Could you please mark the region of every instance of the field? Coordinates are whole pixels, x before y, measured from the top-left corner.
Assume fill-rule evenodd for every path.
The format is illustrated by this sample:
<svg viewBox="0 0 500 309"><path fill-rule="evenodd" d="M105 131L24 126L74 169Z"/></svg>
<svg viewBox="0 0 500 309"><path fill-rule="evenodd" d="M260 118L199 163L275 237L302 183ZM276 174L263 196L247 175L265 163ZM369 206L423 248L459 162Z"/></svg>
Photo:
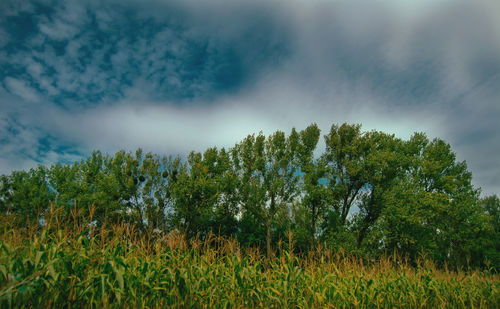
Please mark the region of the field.
<svg viewBox="0 0 500 309"><path fill-rule="evenodd" d="M370 262L319 248L302 257L293 254L293 242L290 238L279 245L273 259L268 259L257 249L239 247L236 241L214 236L201 240L186 242L183 236L175 233L165 235L152 232L139 232L127 224L114 225L97 230L83 228L81 224L64 222L53 216L44 227L12 228L9 218L3 218L0 240L0 308L19 307L110 307L127 308L194 307L241 308L245 307L308 308L328 307L335 308L349 307L386 308L398 307L411 308L497 308L500 303L500 276L489 271L438 269L432 262L424 260L412 267L394 255Z"/></svg>

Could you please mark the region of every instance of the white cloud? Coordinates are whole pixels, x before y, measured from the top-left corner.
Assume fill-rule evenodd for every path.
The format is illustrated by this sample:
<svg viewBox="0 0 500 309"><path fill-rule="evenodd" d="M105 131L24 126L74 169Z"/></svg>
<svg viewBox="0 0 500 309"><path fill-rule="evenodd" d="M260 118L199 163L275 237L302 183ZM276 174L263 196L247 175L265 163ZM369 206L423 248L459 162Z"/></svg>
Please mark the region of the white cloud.
<svg viewBox="0 0 500 309"><path fill-rule="evenodd" d="M89 21L86 10L86 6L84 2L76 1L64 1L62 6L56 6L56 13L49 19L42 17L38 26L41 32L51 39L56 40L64 40L71 39L83 30L83 26Z"/></svg>
<svg viewBox="0 0 500 309"><path fill-rule="evenodd" d="M12 93L22 98L27 101L34 102L38 102L39 100L39 96L36 90L32 88L23 81L10 77L6 77L4 80L8 90Z"/></svg>
<svg viewBox="0 0 500 309"><path fill-rule="evenodd" d="M75 36L79 31L79 29L73 25L69 23L65 22L61 20L57 20L54 22L46 22L39 25L41 32L51 39L58 40L62 40L69 39Z"/></svg>

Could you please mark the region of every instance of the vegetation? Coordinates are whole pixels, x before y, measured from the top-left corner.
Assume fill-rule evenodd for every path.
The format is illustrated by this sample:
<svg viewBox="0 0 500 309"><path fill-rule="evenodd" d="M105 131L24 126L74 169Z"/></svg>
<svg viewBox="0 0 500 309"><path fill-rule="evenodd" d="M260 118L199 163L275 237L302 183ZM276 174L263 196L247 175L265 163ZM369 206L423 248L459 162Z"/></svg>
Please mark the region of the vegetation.
<svg viewBox="0 0 500 309"><path fill-rule="evenodd" d="M480 198L480 191L471 184L472 176L464 162L458 162L449 144L439 139L429 140L423 133L416 133L406 141L380 131L363 132L360 125L334 125L324 137L326 148L319 154L317 147L322 132L314 123L302 131L293 130L288 134L278 131L268 136L251 134L230 149L209 148L204 153L192 152L185 158L160 156L138 150L134 153L122 151L110 156L95 150L90 157L73 164L58 164L0 176L0 213L13 222L4 226L1 254L2 300L18 305L28 294L33 306L50 305L46 297L38 299L36 295L53 295L52 302L73 299L77 304L90 303L100 306L111 303L161 306L165 304L190 305L198 300L210 305L213 301L247 301L252 306L269 305L275 298L283 300L283 293L291 293L287 304L272 302L278 305L316 306L326 302L336 304L376 304L379 298L388 304L441 305L446 301L458 305L490 305L498 301L498 277L494 275L500 268L500 201L496 195ZM223 250L201 251L194 245L201 241L205 247L212 246L213 234L226 240L218 242L235 246L229 255ZM173 235L182 235L182 250L164 245ZM241 270L252 284L245 293L236 289L246 285L235 274ZM58 213L61 235L49 224L54 208ZM290 236L293 247L283 251L279 243ZM246 256L249 250L264 252L265 258ZM435 265L440 271L432 274L422 263ZM214 282L225 282L221 291L213 291ZM389 263L387 256L397 256L400 264ZM429 282L435 284L429 295ZM453 293L460 297L451 299Z"/></svg>
<svg viewBox="0 0 500 309"><path fill-rule="evenodd" d="M128 223L109 225L99 229L87 224L93 219L86 220L78 216L78 211L74 211L70 217L64 217L61 208L46 212L46 226L14 227L10 218L4 218L0 238L0 307L120 307L126 308L189 307L275 307L279 308L298 307L307 308L330 307L386 307L425 308L463 307L495 308L500 301L500 276L487 271L451 271L446 268L438 269L430 260L418 259L416 266L411 266L402 258L394 255L373 260L365 260L339 251L335 253L319 245L306 255L296 256L293 252L293 237L290 233L287 243L278 243L275 256L268 259L261 254L258 248L242 247L234 240L208 234L203 241L195 238L188 242L184 235L173 232L166 234L149 231L141 233Z"/></svg>
<svg viewBox="0 0 500 309"><path fill-rule="evenodd" d="M457 162L449 144L439 139L429 140L423 133L416 133L407 141L379 131L363 132L360 125L332 125L330 132L324 136L326 147L322 154L316 153L321 130L313 124L298 133L294 128L289 135L278 131L267 137L261 134L249 136L229 150L210 148L203 153L191 152L186 159L161 156L136 150L136 154L120 151L112 156L96 151L88 158L70 165L41 166L27 171L16 171L0 177L0 211L4 214L16 214L17 226L42 221L51 203L68 214L76 207L83 216L88 216L89 207L94 206L94 226L101 227L103 222L129 222L141 230L154 229L164 232L178 231L190 239L197 237L203 240L209 233L236 238L243 246L259 246L270 255L278 240L285 238L289 229L294 233L297 251L307 252L319 243L336 250L341 248L354 254L376 257L394 252L407 257L412 264L423 253L440 265L492 267L498 270L500 266L499 218L500 200L495 196L480 199L479 191L471 185L472 176L464 162Z"/></svg>

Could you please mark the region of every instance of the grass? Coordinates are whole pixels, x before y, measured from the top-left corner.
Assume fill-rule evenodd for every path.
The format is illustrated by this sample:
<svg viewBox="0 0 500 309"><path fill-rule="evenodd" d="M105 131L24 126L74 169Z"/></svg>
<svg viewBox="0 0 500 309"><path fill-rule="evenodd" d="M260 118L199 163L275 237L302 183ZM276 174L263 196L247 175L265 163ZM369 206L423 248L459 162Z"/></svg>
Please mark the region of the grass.
<svg viewBox="0 0 500 309"><path fill-rule="evenodd" d="M303 257L293 255L293 242L291 238L284 244L279 244L274 258L268 259L256 248L240 248L236 241L212 235L203 240L186 241L182 235L176 233L164 234L149 232L140 233L132 227L122 223L97 230L89 229L78 220L63 220L56 210L47 217L47 225L40 227L13 228L8 218L2 218L0 236L0 308L31 307L111 307L116 308L198 307L235 308L257 307L340 308L346 307L385 308L401 307L408 308L498 308L500 301L500 279L498 274L482 270L454 271L436 268L432 262L424 260L415 268L394 256L383 258L367 263L360 259L338 252L334 253L321 247Z"/></svg>

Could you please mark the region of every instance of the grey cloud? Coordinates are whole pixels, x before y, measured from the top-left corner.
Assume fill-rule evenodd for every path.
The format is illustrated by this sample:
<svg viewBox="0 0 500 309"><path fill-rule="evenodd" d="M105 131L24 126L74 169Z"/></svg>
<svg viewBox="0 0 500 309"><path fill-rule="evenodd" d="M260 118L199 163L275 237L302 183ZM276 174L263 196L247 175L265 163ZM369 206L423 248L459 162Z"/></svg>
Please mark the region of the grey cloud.
<svg viewBox="0 0 500 309"><path fill-rule="evenodd" d="M23 112L25 122L29 122L51 136L57 136L61 140L78 145L87 152L93 149L99 149L111 152L121 148L132 150L138 147L157 152L183 155L192 150L201 151L210 146L230 147L250 133L256 133L261 130L268 135L277 129L289 131L292 127L303 128L312 122L317 122L326 133L332 122L362 122L366 130L376 129L389 131L407 139L415 130L433 132L442 129L435 126L435 122L415 120L415 114L393 120L395 112L385 109L381 110L368 107L361 109L351 109L347 106L351 96L337 97L339 105L323 104L320 99L314 98L298 89L288 88L275 80L274 84L265 83L243 95L228 96L215 104L187 105L168 104L143 101L138 104L137 100L124 101L112 106L102 106L75 113L70 112L52 104L45 103L37 109ZM425 118L425 112L414 112ZM376 100L376 98L363 98L361 96L357 99Z"/></svg>
<svg viewBox="0 0 500 309"><path fill-rule="evenodd" d="M41 31L30 36L31 49L19 49L0 52L2 68L8 59L12 64L8 72L23 71L3 79L3 86L25 102L38 100L36 111L22 110L13 103L8 109L46 134L89 151L94 148L110 151L141 146L150 150L168 153L181 153L214 145L229 147L249 133L261 130L267 133L277 129L288 130L293 126L300 128L316 121L326 133L332 122L361 122L365 129L383 130L407 139L414 131L425 131L431 137L440 137L451 143L461 161L466 159L475 177L473 181L487 193L500 192L498 154L500 150L500 87L500 12L498 2L485 0L471 1L294 1L150 1L90 1L56 6L52 18L42 17L36 20ZM77 11L84 6L85 14Z"/></svg>

